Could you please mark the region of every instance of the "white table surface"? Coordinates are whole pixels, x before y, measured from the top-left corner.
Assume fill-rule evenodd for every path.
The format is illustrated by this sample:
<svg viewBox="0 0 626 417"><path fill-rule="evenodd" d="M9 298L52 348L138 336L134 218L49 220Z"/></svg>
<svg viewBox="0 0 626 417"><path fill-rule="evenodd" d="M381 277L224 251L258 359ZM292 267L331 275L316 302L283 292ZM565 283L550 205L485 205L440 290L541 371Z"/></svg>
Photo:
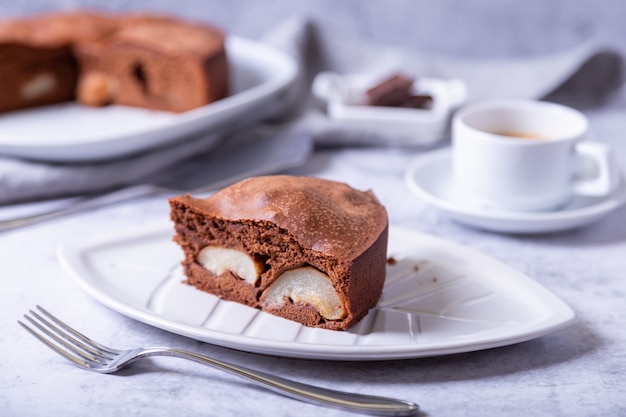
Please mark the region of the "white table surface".
<svg viewBox="0 0 626 417"><path fill-rule="evenodd" d="M146 198L0 234L0 416L236 416L340 416L346 412L320 408L276 395L238 378L199 365L170 358L156 358L139 362L134 367L112 376L89 373L70 365L22 330L15 321L27 310L39 303L98 340L117 346L162 345L176 346L306 382L341 390L396 397L418 402L425 416L608 416L626 416L626 207L620 208L598 222L577 230L551 234L526 236L488 233L459 225L411 195L402 179L406 164L425 150L396 148L347 148L318 150L306 165L289 173L313 175L347 182L359 189L372 188L388 210L392 224L430 234L474 248L529 275L569 304L578 316L578 323L564 330L529 342L485 351L410 360L370 362L332 362L280 358L240 352L195 341L142 324L113 311L91 299L72 282L54 255L59 241L152 223L169 215L164 198ZM605 103L582 109L590 118L594 136L614 146L626 170L626 88Z"/></svg>
<svg viewBox="0 0 626 417"><path fill-rule="evenodd" d="M415 360L344 363L287 359L238 352L198 342L138 323L97 303L80 290L56 262L55 251L59 241L158 221L169 213L164 198L148 198L0 234L0 253L2 258L0 342L0 415L82 415L86 409L108 416L229 415L285 416L297 413L302 416L320 416L319 408L280 397L229 375L175 359L154 359L138 363L134 368L117 375L99 375L77 369L41 345L15 323L22 313L39 303L97 339L121 346L172 345L335 389L400 397L418 402L427 416L524 415L531 405L534 411L545 415L621 415L626 409L626 331L623 324L626 320L626 206L598 222L578 230L546 235L518 236L482 232L455 223L411 195L402 181L403 167L421 151L375 148L318 151L306 165L291 173L315 175L349 182L357 188L372 188L387 207L392 224L437 236L475 248L529 275L567 302L579 316L579 322L566 330L522 344L479 352ZM619 144L621 132L626 131L626 94L622 94L609 108L589 113L594 127ZM343 415L338 411L324 410L324 415ZM618 147L622 157L626 157L624 142Z"/></svg>

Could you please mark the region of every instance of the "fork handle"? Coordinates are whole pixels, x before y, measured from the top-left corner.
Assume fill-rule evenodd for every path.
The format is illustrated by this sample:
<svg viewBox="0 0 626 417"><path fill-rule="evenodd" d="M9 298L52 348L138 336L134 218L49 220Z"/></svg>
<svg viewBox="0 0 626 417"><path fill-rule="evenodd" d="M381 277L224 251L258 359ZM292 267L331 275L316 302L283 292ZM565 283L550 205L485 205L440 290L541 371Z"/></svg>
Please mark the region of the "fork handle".
<svg viewBox="0 0 626 417"><path fill-rule="evenodd" d="M222 370L258 383L273 391L280 393L289 397L313 404L327 406L371 415L388 416L412 416L417 414L419 409L418 405L412 402L383 397L343 392L310 385L229 363L184 350L165 347L156 347L152 348L145 348L137 357L160 356L171 356L186 359Z"/></svg>

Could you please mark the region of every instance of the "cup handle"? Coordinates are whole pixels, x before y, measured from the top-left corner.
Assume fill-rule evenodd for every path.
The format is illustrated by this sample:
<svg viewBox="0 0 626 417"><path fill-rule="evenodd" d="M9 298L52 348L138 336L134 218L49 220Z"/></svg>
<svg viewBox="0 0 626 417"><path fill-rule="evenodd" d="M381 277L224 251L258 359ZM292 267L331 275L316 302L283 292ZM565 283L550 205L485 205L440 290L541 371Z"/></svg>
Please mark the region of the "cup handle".
<svg viewBox="0 0 626 417"><path fill-rule="evenodd" d="M576 180L574 186L574 192L580 195L593 197L606 196L613 192L617 187L620 181L620 174L616 158L611 150L607 145L597 142L582 142L577 144L575 150L580 162Z"/></svg>

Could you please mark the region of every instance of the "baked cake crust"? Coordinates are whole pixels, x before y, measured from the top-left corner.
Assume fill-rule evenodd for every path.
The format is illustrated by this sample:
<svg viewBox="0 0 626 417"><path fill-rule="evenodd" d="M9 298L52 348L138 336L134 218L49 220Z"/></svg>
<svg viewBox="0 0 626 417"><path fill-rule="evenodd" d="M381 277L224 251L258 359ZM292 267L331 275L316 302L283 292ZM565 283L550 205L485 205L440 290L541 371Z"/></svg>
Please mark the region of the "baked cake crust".
<svg viewBox="0 0 626 417"><path fill-rule="evenodd" d="M185 256L182 263L188 283L227 300L239 302L311 326L332 329L347 329L365 316L370 308L375 306L381 294L385 276L388 226L387 212L371 191L362 192L342 183L316 178L278 175L252 178L233 185L206 199L196 199L187 195L170 199L171 215L176 231L175 241L180 244ZM323 316L318 305L285 296L282 303L267 302L269 291L287 271L313 271L327 277L340 301L342 313L335 317ZM230 248L246 254L260 265L259 279L253 283L247 282L229 270L219 273L211 272L198 261L199 254L206 247Z"/></svg>

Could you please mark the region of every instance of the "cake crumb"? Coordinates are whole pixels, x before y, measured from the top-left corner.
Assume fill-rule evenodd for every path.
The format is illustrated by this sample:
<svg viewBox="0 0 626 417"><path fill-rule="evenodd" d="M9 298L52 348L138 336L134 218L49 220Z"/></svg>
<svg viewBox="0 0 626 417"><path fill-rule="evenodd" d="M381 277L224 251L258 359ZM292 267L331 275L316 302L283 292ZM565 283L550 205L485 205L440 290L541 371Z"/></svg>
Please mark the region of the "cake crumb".
<svg viewBox="0 0 626 417"><path fill-rule="evenodd" d="M398 261L393 257L389 257L387 260L387 264L392 265L398 264L397 263Z"/></svg>

